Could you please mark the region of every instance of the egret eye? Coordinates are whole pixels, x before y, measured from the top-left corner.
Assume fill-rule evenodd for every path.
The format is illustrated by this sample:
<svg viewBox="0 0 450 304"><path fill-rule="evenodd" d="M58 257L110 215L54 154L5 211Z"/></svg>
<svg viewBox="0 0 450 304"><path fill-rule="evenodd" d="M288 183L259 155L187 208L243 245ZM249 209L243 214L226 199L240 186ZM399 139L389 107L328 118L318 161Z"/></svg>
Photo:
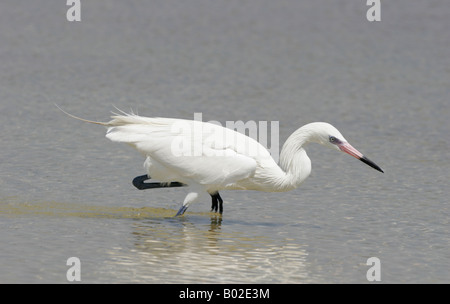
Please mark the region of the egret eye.
<svg viewBox="0 0 450 304"><path fill-rule="evenodd" d="M333 136L330 136L329 139L330 142L333 143L337 142L337 138Z"/></svg>

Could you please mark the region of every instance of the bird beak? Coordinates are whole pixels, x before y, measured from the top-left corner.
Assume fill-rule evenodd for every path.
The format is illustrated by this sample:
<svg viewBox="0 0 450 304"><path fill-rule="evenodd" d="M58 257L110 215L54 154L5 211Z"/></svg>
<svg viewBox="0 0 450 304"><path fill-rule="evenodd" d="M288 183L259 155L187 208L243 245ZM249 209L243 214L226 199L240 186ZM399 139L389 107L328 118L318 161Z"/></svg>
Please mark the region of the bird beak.
<svg viewBox="0 0 450 304"><path fill-rule="evenodd" d="M360 160L371 167L383 173L385 172L377 165L372 161L370 160L348 143L346 142L342 142L344 143L338 144L339 149L344 152Z"/></svg>

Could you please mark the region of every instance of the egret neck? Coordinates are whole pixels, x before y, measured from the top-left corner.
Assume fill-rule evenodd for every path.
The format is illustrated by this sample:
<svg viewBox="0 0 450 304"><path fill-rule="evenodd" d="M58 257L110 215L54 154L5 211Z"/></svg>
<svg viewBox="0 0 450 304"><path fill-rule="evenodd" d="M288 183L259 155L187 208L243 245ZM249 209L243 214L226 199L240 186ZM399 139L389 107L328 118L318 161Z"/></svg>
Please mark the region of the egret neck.
<svg viewBox="0 0 450 304"><path fill-rule="evenodd" d="M311 174L311 162L304 148L311 140L312 134L306 126L297 129L293 134L291 134L284 144L281 151L280 156L279 166L285 173L284 179L281 184L282 188L286 188L286 191L296 188Z"/></svg>

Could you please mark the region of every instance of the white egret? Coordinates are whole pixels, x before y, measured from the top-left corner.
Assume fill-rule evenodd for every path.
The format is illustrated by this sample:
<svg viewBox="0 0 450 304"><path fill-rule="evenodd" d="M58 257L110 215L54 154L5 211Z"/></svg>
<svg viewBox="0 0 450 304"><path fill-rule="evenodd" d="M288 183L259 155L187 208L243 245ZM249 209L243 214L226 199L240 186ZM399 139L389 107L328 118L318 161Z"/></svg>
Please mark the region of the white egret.
<svg viewBox="0 0 450 304"><path fill-rule="evenodd" d="M60 110L74 118L108 127L106 137L113 141L128 143L146 156L144 166L148 174L134 178L133 183L138 189L147 189L151 188L189 186L190 190L176 216L182 215L190 205L204 193L209 193L212 198L212 211L223 212L222 199L218 192L222 190L253 190L269 192L281 192L296 189L311 173L311 162L305 151L305 146L309 143L317 143L345 152L381 172L383 170L357 150L353 148L336 128L326 122L313 122L300 127L286 140L281 150L279 164L275 162L267 149L255 140L245 135L218 125L200 121L168 118L144 117L133 114L117 114L108 122L98 122L82 119ZM145 183L144 181L151 178L157 179L161 183Z"/></svg>

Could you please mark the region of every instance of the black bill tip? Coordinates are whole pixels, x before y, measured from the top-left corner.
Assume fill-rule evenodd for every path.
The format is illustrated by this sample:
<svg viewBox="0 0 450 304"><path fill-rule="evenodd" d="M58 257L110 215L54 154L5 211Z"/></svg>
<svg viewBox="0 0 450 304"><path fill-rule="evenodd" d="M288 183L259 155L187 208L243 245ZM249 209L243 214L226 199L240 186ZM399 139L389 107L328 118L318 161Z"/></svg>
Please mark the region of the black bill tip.
<svg viewBox="0 0 450 304"><path fill-rule="evenodd" d="M384 173L384 171L377 165L372 161L366 157L364 156L360 158L361 161L380 172Z"/></svg>

